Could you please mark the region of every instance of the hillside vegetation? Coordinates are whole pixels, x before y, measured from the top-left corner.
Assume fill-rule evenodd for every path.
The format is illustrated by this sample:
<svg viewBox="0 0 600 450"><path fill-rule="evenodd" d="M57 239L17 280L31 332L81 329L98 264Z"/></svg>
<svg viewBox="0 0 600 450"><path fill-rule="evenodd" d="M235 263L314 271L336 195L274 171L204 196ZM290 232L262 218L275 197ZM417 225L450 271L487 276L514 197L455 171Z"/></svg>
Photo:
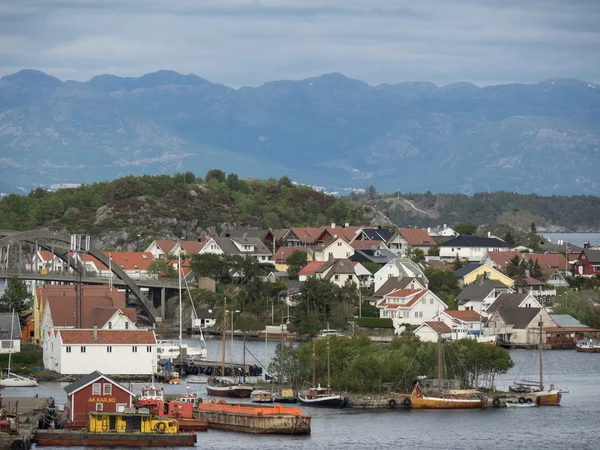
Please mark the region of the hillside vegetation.
<svg viewBox="0 0 600 450"><path fill-rule="evenodd" d="M227 174L219 170L210 170L204 180L190 172L184 174L135 177L131 176L111 181L51 192L39 188L24 196L10 195L0 201L0 229L21 230L46 228L90 235L101 240L99 246L126 249L140 249L156 238L197 239L203 231L218 235L230 227L284 228L294 226L319 226L332 222L365 223L368 219L359 205L347 202L303 186L293 185L288 177L266 180L250 179L242 180L234 173Z"/></svg>
<svg viewBox="0 0 600 450"><path fill-rule="evenodd" d="M509 192L478 193L471 196L460 194L403 193L378 195L373 187L368 187L365 194L351 194L351 200L375 207L381 211L395 223L401 226L425 227L445 224L450 225L467 222L486 226L504 224L527 231L533 221L540 231L600 231L600 197L587 195L573 196L541 196L533 194L526 195Z"/></svg>

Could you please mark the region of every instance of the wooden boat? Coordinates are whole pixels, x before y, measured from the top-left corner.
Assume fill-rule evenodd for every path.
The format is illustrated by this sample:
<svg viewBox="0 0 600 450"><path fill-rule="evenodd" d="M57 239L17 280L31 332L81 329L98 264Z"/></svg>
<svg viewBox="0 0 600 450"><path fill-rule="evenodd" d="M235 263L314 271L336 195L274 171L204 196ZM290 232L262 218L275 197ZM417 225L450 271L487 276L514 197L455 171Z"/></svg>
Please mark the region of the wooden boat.
<svg viewBox="0 0 600 450"><path fill-rule="evenodd" d="M286 403L290 404L293 403L297 403L298 399L298 398L294 393L292 389L282 389L282 390L273 394L273 401L277 403Z"/></svg>
<svg viewBox="0 0 600 450"><path fill-rule="evenodd" d="M261 390L253 390L251 394L251 398L252 402L257 403L272 403L273 401L273 393L269 391Z"/></svg>
<svg viewBox="0 0 600 450"><path fill-rule="evenodd" d="M196 433L180 433L178 420L166 417L159 417L151 415L149 410L144 408L136 410L127 408L124 412L113 413L99 412L90 412L89 417L89 423L86 431L62 430L36 430L36 441L39 446L82 446L86 447L99 446L138 447L167 447L194 446L196 439Z"/></svg>
<svg viewBox="0 0 600 450"><path fill-rule="evenodd" d="M576 351L578 352L595 353L600 353L600 342L595 341L590 339L585 339L587 340L581 340L576 343Z"/></svg>
<svg viewBox="0 0 600 450"><path fill-rule="evenodd" d="M536 407L537 405L533 401L529 402L521 403L518 401L507 401L506 403L506 407L513 408L521 408Z"/></svg>
<svg viewBox="0 0 600 450"><path fill-rule="evenodd" d="M279 404L268 406L257 406L238 404L229 404L222 399L217 402L202 402L195 411L195 415L206 420L210 428L257 434L275 434L306 435L311 433L311 415L303 413L300 408L285 407Z"/></svg>
<svg viewBox="0 0 600 450"><path fill-rule="evenodd" d="M459 395L445 395L443 391L442 376L442 347L440 327L438 329L437 351L438 373L438 396L423 395L419 382L417 382L409 398L410 402L406 402L406 399L403 400L403 405L409 405L415 409L471 409L486 408L488 404L487 398L483 397L474 397ZM438 325L440 321L438 317Z"/></svg>

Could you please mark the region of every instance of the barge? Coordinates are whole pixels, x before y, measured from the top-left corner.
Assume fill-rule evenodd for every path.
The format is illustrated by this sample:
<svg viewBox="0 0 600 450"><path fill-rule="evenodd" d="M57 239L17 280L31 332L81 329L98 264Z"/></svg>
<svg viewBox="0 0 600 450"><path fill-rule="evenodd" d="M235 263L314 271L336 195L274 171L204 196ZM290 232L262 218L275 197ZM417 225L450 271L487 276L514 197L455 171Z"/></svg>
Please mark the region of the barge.
<svg viewBox="0 0 600 450"><path fill-rule="evenodd" d="M307 435L311 433L311 414L303 414L302 409L285 407L279 404L258 407L250 405L231 404L221 400L217 402L202 402L194 412L195 416L207 420L209 428L257 434Z"/></svg>

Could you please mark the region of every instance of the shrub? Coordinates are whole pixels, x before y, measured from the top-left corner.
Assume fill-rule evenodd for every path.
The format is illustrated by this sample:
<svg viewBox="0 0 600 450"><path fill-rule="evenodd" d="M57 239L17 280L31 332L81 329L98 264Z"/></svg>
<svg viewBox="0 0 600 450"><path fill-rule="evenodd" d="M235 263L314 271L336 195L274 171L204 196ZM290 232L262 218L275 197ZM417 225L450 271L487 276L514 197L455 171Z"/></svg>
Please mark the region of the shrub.
<svg viewBox="0 0 600 450"><path fill-rule="evenodd" d="M356 322L359 326L367 328L393 328L393 322L391 318L384 318L364 317L356 318Z"/></svg>

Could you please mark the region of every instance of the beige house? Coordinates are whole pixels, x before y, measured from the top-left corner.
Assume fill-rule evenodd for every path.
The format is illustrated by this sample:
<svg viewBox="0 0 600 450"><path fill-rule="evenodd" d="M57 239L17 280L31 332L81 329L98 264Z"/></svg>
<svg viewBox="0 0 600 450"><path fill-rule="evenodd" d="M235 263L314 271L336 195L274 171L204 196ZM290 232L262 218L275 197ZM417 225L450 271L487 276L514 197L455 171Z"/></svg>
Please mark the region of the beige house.
<svg viewBox="0 0 600 450"><path fill-rule="evenodd" d="M543 328L553 328L557 326L545 309L541 308L501 307L492 314L484 327L484 334L487 336L497 336L500 341L509 344L528 344L533 345L539 343L540 321L540 317L543 324Z"/></svg>
<svg viewBox="0 0 600 450"><path fill-rule="evenodd" d="M340 259L349 258L354 255L354 248L341 238L335 238L337 239L328 240L315 246L314 253L314 261L327 261L331 259Z"/></svg>

